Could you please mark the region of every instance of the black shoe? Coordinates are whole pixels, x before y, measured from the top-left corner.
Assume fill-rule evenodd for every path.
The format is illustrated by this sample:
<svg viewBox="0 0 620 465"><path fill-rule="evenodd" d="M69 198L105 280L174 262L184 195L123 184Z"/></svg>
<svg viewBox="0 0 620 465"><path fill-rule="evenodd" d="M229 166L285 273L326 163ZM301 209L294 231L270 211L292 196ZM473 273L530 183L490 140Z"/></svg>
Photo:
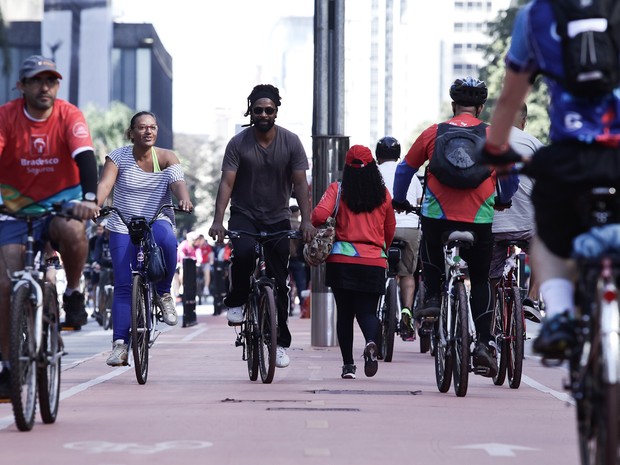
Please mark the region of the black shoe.
<svg viewBox="0 0 620 465"><path fill-rule="evenodd" d="M536 323L540 323L542 320L542 316L539 310L538 302L534 301L528 297L523 300L522 305L523 309L525 318Z"/></svg>
<svg viewBox="0 0 620 465"><path fill-rule="evenodd" d="M365 360L364 369L365 375L368 377L373 377L377 372L378 368L377 353L378 351L375 342L371 341L366 344L363 355Z"/></svg>
<svg viewBox="0 0 620 465"><path fill-rule="evenodd" d="M441 301L440 296L434 295L436 296L426 296L423 301L422 308L415 309L415 318L418 319L428 317L438 317L440 313Z"/></svg>
<svg viewBox="0 0 620 465"><path fill-rule="evenodd" d="M474 372L485 377L492 377L496 376L498 371L496 359L491 350L485 343L480 342L476 346L473 353Z"/></svg>
<svg viewBox="0 0 620 465"><path fill-rule="evenodd" d="M356 366L353 364L344 364L342 368L342 372L341 377L344 379L355 379L356 377Z"/></svg>
<svg viewBox="0 0 620 465"><path fill-rule="evenodd" d="M63 329L79 329L88 323L88 315L85 309L85 301L84 296L82 293L75 291L69 296L63 294L63 306L65 313L65 321L62 325Z"/></svg>
<svg viewBox="0 0 620 465"><path fill-rule="evenodd" d="M533 351L548 359L561 359L565 358L568 350L576 343L575 326L575 320L569 317L568 312L564 312L546 320L543 323L538 336L534 341L533 346Z"/></svg>
<svg viewBox="0 0 620 465"><path fill-rule="evenodd" d="M5 367L0 373L0 402L10 401L11 396L10 381L10 376L9 369Z"/></svg>

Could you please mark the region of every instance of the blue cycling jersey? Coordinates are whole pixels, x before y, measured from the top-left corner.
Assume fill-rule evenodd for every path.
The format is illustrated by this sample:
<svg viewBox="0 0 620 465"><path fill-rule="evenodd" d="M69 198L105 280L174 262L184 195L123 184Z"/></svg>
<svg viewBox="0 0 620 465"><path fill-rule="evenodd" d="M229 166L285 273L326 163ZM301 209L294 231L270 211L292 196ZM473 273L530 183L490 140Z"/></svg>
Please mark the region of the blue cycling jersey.
<svg viewBox="0 0 620 465"><path fill-rule="evenodd" d="M620 144L620 87L612 93L596 100L576 98L566 91L562 84L548 77L544 77L549 88L551 97L549 112L551 121L550 138L553 142L568 140L578 140L585 143L600 143L616 146ZM560 38L556 32L556 24L550 2L552 0L534 0L519 11L514 25L511 45L506 57L506 65L515 72L533 74L548 72L552 75L565 76Z"/></svg>

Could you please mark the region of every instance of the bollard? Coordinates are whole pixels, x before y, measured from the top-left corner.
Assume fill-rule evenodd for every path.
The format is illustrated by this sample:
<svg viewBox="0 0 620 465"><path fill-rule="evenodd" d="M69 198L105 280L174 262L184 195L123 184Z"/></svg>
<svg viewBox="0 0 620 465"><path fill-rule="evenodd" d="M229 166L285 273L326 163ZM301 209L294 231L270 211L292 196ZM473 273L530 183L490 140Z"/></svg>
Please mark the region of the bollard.
<svg viewBox="0 0 620 465"><path fill-rule="evenodd" d="M182 263L183 267L183 322L182 327L192 326L197 324L196 309L196 289L197 285L196 272L196 260L192 258L184 258Z"/></svg>

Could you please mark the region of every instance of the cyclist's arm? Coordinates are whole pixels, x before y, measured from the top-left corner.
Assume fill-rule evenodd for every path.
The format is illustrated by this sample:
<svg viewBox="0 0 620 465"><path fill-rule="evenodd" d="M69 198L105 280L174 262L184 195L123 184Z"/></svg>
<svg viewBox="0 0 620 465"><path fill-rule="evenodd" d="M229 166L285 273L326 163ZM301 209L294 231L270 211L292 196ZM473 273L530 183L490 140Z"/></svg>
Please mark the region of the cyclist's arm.
<svg viewBox="0 0 620 465"><path fill-rule="evenodd" d="M78 167L80 178L80 182L83 194L84 195L88 193L96 193L97 187L97 165L93 149L89 149L78 153L75 157L75 161Z"/></svg>
<svg viewBox="0 0 620 465"><path fill-rule="evenodd" d="M224 241L225 229L223 225L224 215L231 197L236 178L236 171L222 171L221 178L216 197L214 217L213 222L209 230L209 236L220 242Z"/></svg>
<svg viewBox="0 0 620 465"><path fill-rule="evenodd" d="M118 174L118 167L110 158L106 158L101 177L97 186L97 197L98 205L101 207L109 195L116 181Z"/></svg>
<svg viewBox="0 0 620 465"><path fill-rule="evenodd" d="M190 199L189 192L186 184L184 180L180 180L170 184L170 188L172 192L178 200L178 207L185 211L190 211L193 209L193 205Z"/></svg>
<svg viewBox="0 0 620 465"><path fill-rule="evenodd" d="M316 232L314 227L311 222L311 211L308 185L305 170L294 170L292 174L292 178L296 195L296 199L300 210L301 218L300 230L303 235L303 241L309 243Z"/></svg>

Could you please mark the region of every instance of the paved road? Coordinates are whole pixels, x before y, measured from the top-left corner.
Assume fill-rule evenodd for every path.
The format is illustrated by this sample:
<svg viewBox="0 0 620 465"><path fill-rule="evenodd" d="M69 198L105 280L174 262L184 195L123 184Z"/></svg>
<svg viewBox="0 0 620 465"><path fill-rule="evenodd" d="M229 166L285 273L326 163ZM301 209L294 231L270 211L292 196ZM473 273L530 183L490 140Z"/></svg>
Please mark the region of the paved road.
<svg viewBox="0 0 620 465"><path fill-rule="evenodd" d="M361 375L355 380L341 380L340 349L310 346L310 321L292 317L293 346L289 351L292 366L277 370L273 385L248 381L245 362L241 362L241 348L234 348L235 331L226 325L225 317L211 315L209 306L200 307L197 325L185 328L180 325L164 332L153 347L148 383L138 385L132 368L109 368L104 363L110 348L111 332L102 331L93 320L78 333L63 334L69 354L63 358L62 398L57 423L45 426L39 419L30 433L17 432L9 403L0 405L0 452L3 464L36 465L233 464L348 464L365 465L406 463L439 465L534 464L578 464L573 405L561 390L564 368L543 368L535 357L527 356L522 387L517 390L494 386L491 380L471 375L467 397L458 399L452 390L441 395L435 385L433 359L427 354L419 354L419 343L397 340L393 363L380 363L378 374L373 378L363 377L362 338L357 332L355 344L360 357L358 365Z"/></svg>

